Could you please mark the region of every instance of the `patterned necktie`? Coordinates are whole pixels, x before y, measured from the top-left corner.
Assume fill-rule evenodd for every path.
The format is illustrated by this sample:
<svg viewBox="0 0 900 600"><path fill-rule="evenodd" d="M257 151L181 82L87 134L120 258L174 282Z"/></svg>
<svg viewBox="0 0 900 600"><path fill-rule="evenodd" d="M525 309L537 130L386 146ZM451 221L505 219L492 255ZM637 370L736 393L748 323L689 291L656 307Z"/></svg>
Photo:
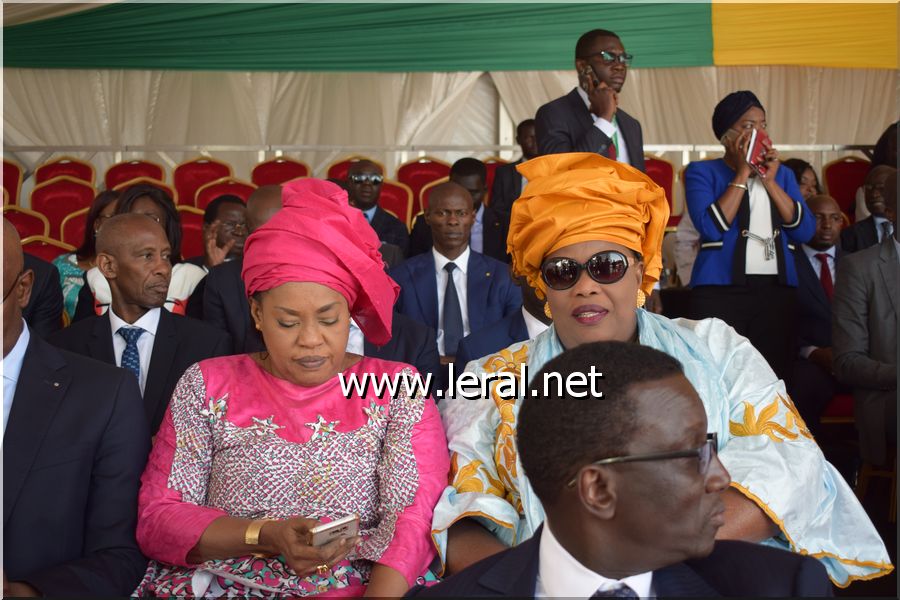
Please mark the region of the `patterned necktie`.
<svg viewBox="0 0 900 600"><path fill-rule="evenodd" d="M590 598L597 598L612 597L638 599L638 596L632 588L625 584L617 584L608 588L599 588Z"/></svg>
<svg viewBox="0 0 900 600"><path fill-rule="evenodd" d="M444 356L455 356L458 345L464 333L462 314L458 295L453 276L453 271L458 267L452 261L443 267L448 275L443 304Z"/></svg>
<svg viewBox="0 0 900 600"><path fill-rule="evenodd" d="M831 272L828 261L829 255L825 253L818 253L814 256L821 262L820 277L820 281L825 293L829 300L832 299L834 290Z"/></svg>
<svg viewBox="0 0 900 600"><path fill-rule="evenodd" d="M140 361L140 357L137 345L138 338L146 331L139 327L126 327L122 326L117 330L117 334L124 338L126 342L126 346L121 359L121 367L127 369L134 373L139 383L141 370Z"/></svg>
<svg viewBox="0 0 900 600"><path fill-rule="evenodd" d="M613 160L617 160L617 142L618 140L617 129L613 134L609 145L607 149L607 157ZM618 126L614 115L612 122L614 126Z"/></svg>
<svg viewBox="0 0 900 600"><path fill-rule="evenodd" d="M883 221L881 224L882 232L882 236L881 241L891 237L893 234L893 228L892 224L888 221Z"/></svg>

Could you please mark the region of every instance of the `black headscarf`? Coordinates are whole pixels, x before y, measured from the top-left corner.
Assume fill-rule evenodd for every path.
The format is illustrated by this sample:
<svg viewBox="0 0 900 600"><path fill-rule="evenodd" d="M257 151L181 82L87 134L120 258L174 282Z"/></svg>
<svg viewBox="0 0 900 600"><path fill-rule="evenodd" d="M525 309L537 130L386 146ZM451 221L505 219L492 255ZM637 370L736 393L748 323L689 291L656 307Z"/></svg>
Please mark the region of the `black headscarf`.
<svg viewBox="0 0 900 600"><path fill-rule="evenodd" d="M749 91L743 90L731 93L721 100L715 107L712 117L712 128L717 139L721 139L724 133L749 109L753 107L757 107L766 112L756 95Z"/></svg>

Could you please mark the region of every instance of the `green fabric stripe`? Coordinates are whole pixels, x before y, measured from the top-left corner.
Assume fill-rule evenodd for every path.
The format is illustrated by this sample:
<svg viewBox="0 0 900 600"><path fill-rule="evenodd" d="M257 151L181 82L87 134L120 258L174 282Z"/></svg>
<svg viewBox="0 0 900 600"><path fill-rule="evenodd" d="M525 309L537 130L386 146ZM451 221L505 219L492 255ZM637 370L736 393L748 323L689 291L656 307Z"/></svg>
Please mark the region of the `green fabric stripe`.
<svg viewBox="0 0 900 600"><path fill-rule="evenodd" d="M712 64L711 9L709 3L669 4L161 4L125 3L104 6L71 15L4 28L4 66L28 68L116 68L139 69L348 71L436 71L549 70L573 68L575 42L582 33L596 27L618 32L627 50L636 56L633 67L707 66Z"/></svg>

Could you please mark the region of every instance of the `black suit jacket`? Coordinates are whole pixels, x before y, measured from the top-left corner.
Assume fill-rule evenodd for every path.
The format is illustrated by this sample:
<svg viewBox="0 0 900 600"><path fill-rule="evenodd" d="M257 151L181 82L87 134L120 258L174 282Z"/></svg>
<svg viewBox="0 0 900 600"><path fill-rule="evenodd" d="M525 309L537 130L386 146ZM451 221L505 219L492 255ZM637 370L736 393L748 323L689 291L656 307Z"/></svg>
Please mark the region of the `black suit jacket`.
<svg viewBox="0 0 900 600"><path fill-rule="evenodd" d="M719 541L708 557L671 565L653 572L652 586L658 598L739 596L744 597L799 597L832 596L832 588L823 565L813 558L760 545L733 541ZM542 528L533 537L517 546L485 559L431 587L416 586L407 593L407 597L534 597L539 567L539 545Z"/></svg>
<svg viewBox="0 0 900 600"><path fill-rule="evenodd" d="M505 214L495 210L489 206L485 206L483 216L483 254L501 262L510 263L510 258L507 252L507 237L509 229L509 214ZM423 216L416 219L411 233L409 257L430 252L433 246L432 231Z"/></svg>
<svg viewBox="0 0 900 600"><path fill-rule="evenodd" d="M140 393L134 377L127 371L55 348L32 333L20 373L5 433L3 453L3 514L4 572L9 581L26 581L47 596L127 597L139 583L147 564L135 541L138 485L150 448L148 426L142 414Z"/></svg>
<svg viewBox="0 0 900 600"><path fill-rule="evenodd" d="M45 339L62 327L63 297L58 269L52 264L25 253L24 258L24 268L34 271L34 280L30 299L28 304L23 310L23 317L33 332Z"/></svg>
<svg viewBox="0 0 900 600"><path fill-rule="evenodd" d="M377 207L370 224L378 236L379 240L399 247L402 253L404 258L408 255L410 240L409 232L406 225L396 218L382 209L381 207Z"/></svg>
<svg viewBox="0 0 900 600"><path fill-rule="evenodd" d="M152 434L156 433L177 383L187 368L195 363L205 359L229 354L232 346L228 335L197 320L173 314L160 308L160 315L143 396L144 412ZM111 325L108 314L82 320L59 332L50 339L51 343L68 350L110 364L115 364Z"/></svg>
<svg viewBox="0 0 900 600"><path fill-rule="evenodd" d="M870 216L841 231L841 247L844 252L852 253L878 244L878 236L874 216Z"/></svg>
<svg viewBox="0 0 900 600"><path fill-rule="evenodd" d="M509 215L514 201L521 195L522 189L522 176L515 168L524 161L524 157L514 162L498 166L495 172L490 199L490 207L496 211Z"/></svg>
<svg viewBox="0 0 900 600"><path fill-rule="evenodd" d="M801 246L794 250L794 259L798 278L797 299L796 306L797 316L796 329L798 349L807 346L828 347L832 346L831 333L831 301L826 295L819 279ZM840 248L836 248L835 257L835 264L839 264L842 252Z"/></svg>
<svg viewBox="0 0 900 600"><path fill-rule="evenodd" d="M590 112L575 87L568 95L556 99L540 107L535 115L535 125L539 151L540 155L573 152L594 152L605 155L612 140L596 127ZM624 138L631 164L641 171L645 171L642 130L639 122L621 109L616 110L616 120L620 133Z"/></svg>

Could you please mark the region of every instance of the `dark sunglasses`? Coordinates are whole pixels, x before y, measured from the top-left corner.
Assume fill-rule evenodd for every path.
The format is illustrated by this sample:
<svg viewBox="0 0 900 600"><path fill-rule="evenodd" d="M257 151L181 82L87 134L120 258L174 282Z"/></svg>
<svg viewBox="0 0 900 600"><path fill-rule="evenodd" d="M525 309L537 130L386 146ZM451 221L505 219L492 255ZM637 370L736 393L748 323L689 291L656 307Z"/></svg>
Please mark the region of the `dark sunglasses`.
<svg viewBox="0 0 900 600"><path fill-rule="evenodd" d="M601 284L612 284L622 279L627 271L629 264L628 258L619 251L608 250L599 252L590 257L587 262L583 264L571 258L560 257L546 260L541 267L542 278L549 288L556 290L564 290L572 287L577 281L582 269L587 271L589 276L595 281Z"/></svg>
<svg viewBox="0 0 900 600"><path fill-rule="evenodd" d="M619 62L627 66L630 65L633 59L633 55L628 53L617 54L606 51L601 51L599 52L590 54L585 57L586 58L600 57L603 63L609 65Z"/></svg>
<svg viewBox="0 0 900 600"><path fill-rule="evenodd" d="M384 178L382 175L376 174L353 174L349 176L349 181L353 183L358 184L370 183L374 185L379 185L383 182Z"/></svg>
<svg viewBox="0 0 900 600"><path fill-rule="evenodd" d="M702 446L689 450L644 454L616 457L593 461L590 465L602 465L631 462L664 460L669 459L698 457L698 473L705 476L713 459L717 454L718 443L717 438L717 432L707 433L707 439ZM568 482L567 487L575 487L577 476Z"/></svg>

